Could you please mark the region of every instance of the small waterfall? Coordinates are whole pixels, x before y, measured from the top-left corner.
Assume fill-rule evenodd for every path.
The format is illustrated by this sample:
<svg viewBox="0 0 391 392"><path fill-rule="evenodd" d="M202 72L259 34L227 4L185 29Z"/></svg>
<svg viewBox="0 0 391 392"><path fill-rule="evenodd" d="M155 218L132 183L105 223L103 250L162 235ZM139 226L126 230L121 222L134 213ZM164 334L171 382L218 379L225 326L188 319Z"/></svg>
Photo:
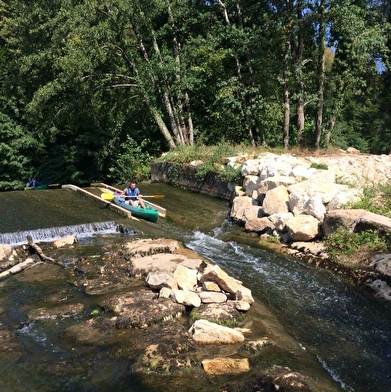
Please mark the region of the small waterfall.
<svg viewBox="0 0 391 392"><path fill-rule="evenodd" d="M50 242L68 235L74 235L79 238L84 237L89 237L96 234L107 234L119 232L123 233L130 231L122 226L117 225L112 221L108 221L106 222L99 222L76 225L65 226L48 228L42 229L0 234L0 244L8 244L14 246L25 244L27 241L27 236L30 235L34 242Z"/></svg>

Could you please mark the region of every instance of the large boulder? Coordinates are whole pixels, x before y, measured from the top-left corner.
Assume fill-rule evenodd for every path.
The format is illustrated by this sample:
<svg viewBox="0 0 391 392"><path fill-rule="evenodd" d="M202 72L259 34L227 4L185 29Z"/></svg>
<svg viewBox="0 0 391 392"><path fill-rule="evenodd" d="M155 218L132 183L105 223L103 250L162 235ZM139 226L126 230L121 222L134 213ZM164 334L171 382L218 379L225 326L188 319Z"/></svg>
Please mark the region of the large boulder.
<svg viewBox="0 0 391 392"><path fill-rule="evenodd" d="M286 222L286 226L290 241L310 241L314 239L319 236L320 232L319 227L320 223L315 217L308 215L300 215L290 219Z"/></svg>
<svg viewBox="0 0 391 392"><path fill-rule="evenodd" d="M271 215L279 213L285 213L289 212L289 196L288 191L286 187L281 185L268 191L263 202L262 206L264 211L266 215Z"/></svg>

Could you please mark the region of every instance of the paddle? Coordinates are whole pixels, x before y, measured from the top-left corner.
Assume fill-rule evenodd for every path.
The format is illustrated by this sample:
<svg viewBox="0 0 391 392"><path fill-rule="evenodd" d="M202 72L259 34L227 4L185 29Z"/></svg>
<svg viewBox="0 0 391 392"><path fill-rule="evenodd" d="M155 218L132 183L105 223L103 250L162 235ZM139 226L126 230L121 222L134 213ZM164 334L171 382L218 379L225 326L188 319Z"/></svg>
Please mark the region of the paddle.
<svg viewBox="0 0 391 392"><path fill-rule="evenodd" d="M101 198L105 200L112 200L116 197L122 197L118 195L111 193L107 192L101 194ZM155 194L157 195L152 195L140 196L139 198L143 199L146 198L163 198L166 196L162 194ZM124 199L129 198L125 196Z"/></svg>

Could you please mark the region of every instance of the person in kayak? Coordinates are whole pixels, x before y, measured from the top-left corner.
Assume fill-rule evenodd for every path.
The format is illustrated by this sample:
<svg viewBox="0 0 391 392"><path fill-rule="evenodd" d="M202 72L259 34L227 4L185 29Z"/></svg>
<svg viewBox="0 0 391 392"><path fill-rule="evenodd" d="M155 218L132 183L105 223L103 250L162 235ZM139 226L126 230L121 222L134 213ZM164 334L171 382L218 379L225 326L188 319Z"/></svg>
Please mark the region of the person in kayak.
<svg viewBox="0 0 391 392"><path fill-rule="evenodd" d="M141 195L141 193L135 182L131 181L133 182L130 182L128 187L127 187L121 192L121 196L124 196L127 201L128 201L130 205L135 206L139 206L143 208L146 208L144 203L142 199L140 199Z"/></svg>

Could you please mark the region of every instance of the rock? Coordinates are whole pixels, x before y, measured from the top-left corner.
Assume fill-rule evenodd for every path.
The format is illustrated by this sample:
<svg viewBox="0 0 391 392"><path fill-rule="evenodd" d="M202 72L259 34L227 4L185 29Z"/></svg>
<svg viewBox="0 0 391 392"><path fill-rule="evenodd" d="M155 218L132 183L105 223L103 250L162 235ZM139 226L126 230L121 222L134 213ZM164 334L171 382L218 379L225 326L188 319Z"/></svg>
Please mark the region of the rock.
<svg viewBox="0 0 391 392"><path fill-rule="evenodd" d="M344 226L352 231L357 232L370 229L375 229L387 233L391 233L391 219L387 217L378 214L372 213L362 209L345 209L343 210L333 210L327 212L322 223L322 227L324 235L329 235L336 231L338 227Z"/></svg>
<svg viewBox="0 0 391 392"><path fill-rule="evenodd" d="M197 271L193 269L191 269L182 265L178 265L178 266L175 270L173 276L176 282L178 287L183 290L185 290L194 291L196 286L197 286Z"/></svg>
<svg viewBox="0 0 391 392"><path fill-rule="evenodd" d="M60 318L72 317L82 313L84 310L84 305L80 303L74 304L66 304L55 307L47 308L46 307L42 308L34 309L29 312L28 315L29 320L33 321L42 320L52 320Z"/></svg>
<svg viewBox="0 0 391 392"><path fill-rule="evenodd" d="M187 257L182 255L171 253L163 253L154 255L142 257L132 258L128 269L130 276L141 278L145 278L150 272L166 272L173 273L178 266L178 265L187 261Z"/></svg>
<svg viewBox="0 0 391 392"><path fill-rule="evenodd" d="M270 215L268 218L273 223L273 227L279 231L280 233L286 232L286 222L290 220L289 219L293 218L293 214L290 212L286 213L282 213Z"/></svg>
<svg viewBox="0 0 391 392"><path fill-rule="evenodd" d="M292 191L289 195L289 202L288 200L289 210L296 216L303 214L305 206L309 199L309 196L305 194L304 195L293 192Z"/></svg>
<svg viewBox="0 0 391 392"><path fill-rule="evenodd" d="M244 373L250 371L250 366L249 362L247 358L238 359L230 358L215 358L211 359L206 359L202 361L202 365L206 373L210 375L236 374Z"/></svg>
<svg viewBox="0 0 391 392"><path fill-rule="evenodd" d="M322 200L321 195L315 195L311 197L310 197L308 201L304 204L303 209L303 213L314 217L318 220L321 221L323 220L326 213L326 208L323 203Z"/></svg>
<svg viewBox="0 0 391 392"><path fill-rule="evenodd" d="M288 187L289 194L294 193L300 195L305 195L309 197L319 194L322 199L322 203L327 204L339 193L348 187L346 185L336 184L333 182L328 182L324 178L322 182L322 180L317 178L314 181L311 176L311 178L302 182L297 183Z"/></svg>
<svg viewBox="0 0 391 392"><path fill-rule="evenodd" d="M172 289L176 289L178 286L172 274L167 272L162 272L158 273L154 272L152 272L147 275L145 282L146 284L153 289L161 289L162 287L166 287Z"/></svg>
<svg viewBox="0 0 391 392"><path fill-rule="evenodd" d="M273 345L273 343L269 338L265 337L254 341L249 341L240 347L239 351L241 355L245 356L253 357L259 355L264 348Z"/></svg>
<svg viewBox="0 0 391 392"><path fill-rule="evenodd" d="M169 320L161 324L152 326L144 331L142 340L146 342L147 345L142 354L136 362L131 365L131 369L132 373L145 373L149 375L153 372L155 374L161 374L165 377L170 374L181 374L188 371L192 367L200 367L201 363L196 360L194 353L196 350L196 343L190 338L188 333L182 324L176 320Z"/></svg>
<svg viewBox="0 0 391 392"><path fill-rule="evenodd" d="M201 301L200 296L196 293L191 291L179 290L172 290L170 294L170 298L177 303L185 305L185 306L198 307L201 305Z"/></svg>
<svg viewBox="0 0 391 392"><path fill-rule="evenodd" d="M231 328L226 327L210 322L206 320L198 320L190 327L189 332L197 343L208 344L230 344L243 342L244 338L243 334Z"/></svg>
<svg viewBox="0 0 391 392"><path fill-rule="evenodd" d="M264 217L262 218L255 218L246 220L245 225L245 230L255 232L259 233L272 232L275 227L274 223L268 218L270 217Z"/></svg>
<svg viewBox="0 0 391 392"><path fill-rule="evenodd" d="M143 290L139 291L131 292L115 295L101 302L100 304L106 312L111 312L116 315L116 324L117 328L145 328L148 326L153 325L162 321L177 317L181 315L185 312L185 306L174 302L169 299L159 297L149 290Z"/></svg>
<svg viewBox="0 0 391 392"><path fill-rule="evenodd" d="M245 312L249 310L251 306L249 302L241 300L237 300L235 301L231 300L227 302L229 303L227 304L231 304L239 311L243 311Z"/></svg>
<svg viewBox="0 0 391 392"><path fill-rule="evenodd" d="M159 239L139 239L127 242L123 247L124 254L129 257L141 257L164 253L174 253L181 248L181 244L178 241L170 239L161 238Z"/></svg>
<svg viewBox="0 0 391 392"><path fill-rule="evenodd" d="M291 249L296 249L304 253L309 253L313 255L320 256L326 253L327 249L323 242L302 242L298 241L300 242L294 242L290 244Z"/></svg>
<svg viewBox="0 0 391 392"><path fill-rule="evenodd" d="M229 293L234 294L241 297L236 299L248 300L251 304L254 301L251 295L251 291L247 289L240 284L234 279L229 276L226 272L222 270L218 265L207 267L204 272L201 279L201 283L204 281L213 281L218 284L221 289Z"/></svg>
<svg viewBox="0 0 391 392"><path fill-rule="evenodd" d="M367 286L371 288L376 294L377 296L387 300L390 301L391 299L391 288L386 281L380 279L376 279L376 280L367 283Z"/></svg>
<svg viewBox="0 0 391 392"><path fill-rule="evenodd" d="M366 211L361 215L359 216L354 223L353 228L354 232L359 232L370 229L375 229L380 231L384 233L391 233L391 218L386 217L381 215Z"/></svg>
<svg viewBox="0 0 391 392"><path fill-rule="evenodd" d="M310 241L318 237L320 233L319 228L320 223L317 219L312 216L308 215L301 215L289 219L286 223L286 227L291 241Z"/></svg>
<svg viewBox="0 0 391 392"><path fill-rule="evenodd" d="M283 391L289 391L293 392L295 391L310 392L311 390L304 376L297 372L289 372L284 374L277 377L273 380L276 388L276 390Z"/></svg>
<svg viewBox="0 0 391 392"><path fill-rule="evenodd" d="M224 293L218 292L211 292L203 291L199 293L199 297L200 297L202 303L223 303L227 301L227 297Z"/></svg>
<svg viewBox="0 0 391 392"><path fill-rule="evenodd" d="M206 291L210 291L219 292L221 291L219 286L214 282L206 281L205 280L202 284L202 289Z"/></svg>
<svg viewBox="0 0 391 392"><path fill-rule="evenodd" d="M241 221L245 221L246 209L252 207L256 203L251 197L247 196L238 196L233 199L230 215L232 218Z"/></svg>
<svg viewBox="0 0 391 392"><path fill-rule="evenodd" d="M387 276L391 276L391 254L378 254L373 256L372 257L370 265L370 266L374 268L374 269Z"/></svg>
<svg viewBox="0 0 391 392"><path fill-rule="evenodd" d="M340 210L336 210L328 211L325 216L322 223L322 229L325 236L329 235L336 231L340 227L344 227L351 228L355 222L358 218L366 212L362 209L342 209Z"/></svg>
<svg viewBox="0 0 391 392"><path fill-rule="evenodd" d="M78 241L76 237L72 235L68 235L68 236L63 237L53 242L53 246L57 248L59 248L67 246L76 244Z"/></svg>
<svg viewBox="0 0 391 392"><path fill-rule="evenodd" d="M201 304L201 306L192 310L191 315L193 319L205 319L209 321L217 322L223 324L227 322L231 325L237 324L242 321L242 315L236 307L237 305L237 301L227 301L226 303L212 304Z"/></svg>
<svg viewBox="0 0 391 392"><path fill-rule="evenodd" d="M360 198L362 194L362 190L361 189L349 188L350 189L343 190L335 195L330 201L327 206L327 208L330 212L332 210L345 208L346 205L359 201Z"/></svg>
<svg viewBox="0 0 391 392"><path fill-rule="evenodd" d="M0 264L1 264L9 259L12 255L16 255L16 253L10 245L6 244L0 244Z"/></svg>
<svg viewBox="0 0 391 392"><path fill-rule="evenodd" d="M289 200L289 196L288 191L286 187L282 185L270 190L266 195L262 206L264 211L266 215L271 215L279 213L286 213L290 211L288 206Z"/></svg>

